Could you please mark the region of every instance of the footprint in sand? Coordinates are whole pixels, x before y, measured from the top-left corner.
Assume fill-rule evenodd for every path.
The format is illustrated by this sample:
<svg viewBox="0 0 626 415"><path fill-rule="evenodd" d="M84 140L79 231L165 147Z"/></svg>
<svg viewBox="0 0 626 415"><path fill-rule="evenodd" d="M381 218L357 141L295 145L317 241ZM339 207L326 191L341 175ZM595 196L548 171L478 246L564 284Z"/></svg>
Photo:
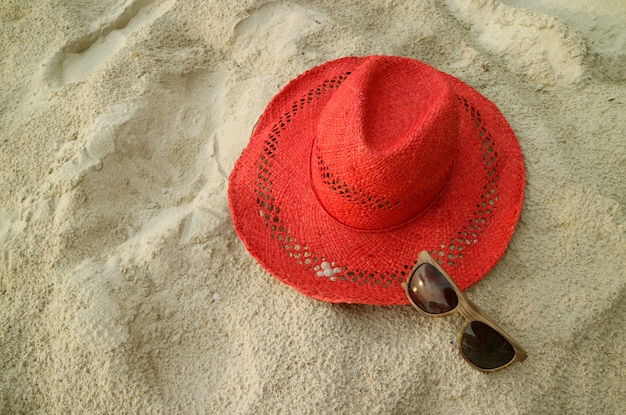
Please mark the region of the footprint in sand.
<svg viewBox="0 0 626 415"><path fill-rule="evenodd" d="M57 89L68 83L74 83L82 81L105 65L107 61L124 47L129 36L143 27L150 24L165 13L175 4L175 0L168 0L160 2L135 1L128 5L121 14L102 24L88 34L70 43L54 54L45 67L44 76L51 88Z"/></svg>
<svg viewBox="0 0 626 415"><path fill-rule="evenodd" d="M293 4L270 3L259 7L248 16L238 22L234 29L234 33L237 45L234 56L237 63L253 57L263 57L271 59L287 59L298 51L298 44L299 40L320 30L329 19L325 14Z"/></svg>

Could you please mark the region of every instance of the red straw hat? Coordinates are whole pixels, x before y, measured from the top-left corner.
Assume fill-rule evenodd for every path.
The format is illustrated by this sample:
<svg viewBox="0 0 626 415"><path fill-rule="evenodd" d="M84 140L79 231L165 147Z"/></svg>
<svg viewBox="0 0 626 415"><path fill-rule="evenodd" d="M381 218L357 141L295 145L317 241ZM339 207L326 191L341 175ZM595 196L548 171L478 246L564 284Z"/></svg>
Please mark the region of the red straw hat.
<svg viewBox="0 0 626 415"><path fill-rule="evenodd" d="M383 305L409 304L401 285L422 250L426 249L443 265L463 291L483 278L503 255L521 213L525 176L521 150L513 131L496 106L467 84L414 59L401 57L371 56L342 58L322 64L297 77L273 98L260 118L248 145L235 165L229 181L229 200L234 226L250 253L274 276L307 295L324 301Z"/></svg>

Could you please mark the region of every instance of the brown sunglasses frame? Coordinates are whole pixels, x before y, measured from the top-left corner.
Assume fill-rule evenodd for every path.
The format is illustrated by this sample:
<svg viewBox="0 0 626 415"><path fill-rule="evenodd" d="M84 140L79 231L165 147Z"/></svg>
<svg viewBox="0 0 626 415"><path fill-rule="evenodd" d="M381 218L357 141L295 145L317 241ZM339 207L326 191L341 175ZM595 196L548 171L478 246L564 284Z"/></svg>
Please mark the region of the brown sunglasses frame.
<svg viewBox="0 0 626 415"><path fill-rule="evenodd" d="M411 303L422 315L430 317L444 317L456 313L461 313L465 319L465 323L462 327L458 337L458 348L461 355L474 369L484 372L491 372L503 369L516 362L522 362L528 357L527 352L514 340L492 319L462 293L449 275L427 251L421 251L418 257L418 261L411 270L406 281L402 283L402 285L408 298ZM474 321L478 321L488 325L500 334L513 346L515 353L514 357L507 363L501 366L491 369L485 369L477 366L468 359L463 352L462 347L462 340L465 329ZM421 309L412 299L409 292L409 283L419 266L427 263L438 269L451 285L455 291L458 298L458 305L453 309L447 312L438 314L430 314Z"/></svg>

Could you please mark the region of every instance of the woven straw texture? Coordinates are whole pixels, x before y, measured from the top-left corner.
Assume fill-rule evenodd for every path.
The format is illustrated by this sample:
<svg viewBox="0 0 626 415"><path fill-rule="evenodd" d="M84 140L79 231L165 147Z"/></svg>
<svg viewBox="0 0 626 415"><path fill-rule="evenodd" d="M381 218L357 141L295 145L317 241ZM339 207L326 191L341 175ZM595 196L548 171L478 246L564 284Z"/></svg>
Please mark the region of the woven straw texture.
<svg viewBox="0 0 626 415"><path fill-rule="evenodd" d="M483 278L503 255L522 210L525 174L520 146L511 128L495 105L462 81L415 60L402 57L372 56L343 58L323 64L300 75L275 96L264 111L246 149L239 158L229 179L229 201L235 229L251 254L274 276L305 294L323 301L382 305L409 304L401 285L422 249L430 251L463 291Z"/></svg>

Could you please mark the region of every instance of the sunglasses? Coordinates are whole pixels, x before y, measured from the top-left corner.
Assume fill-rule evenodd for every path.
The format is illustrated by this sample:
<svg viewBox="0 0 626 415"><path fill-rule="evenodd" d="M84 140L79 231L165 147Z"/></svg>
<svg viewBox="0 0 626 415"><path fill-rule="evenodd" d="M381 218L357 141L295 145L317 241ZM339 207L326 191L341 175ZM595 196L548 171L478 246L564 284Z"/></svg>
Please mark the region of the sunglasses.
<svg viewBox="0 0 626 415"><path fill-rule="evenodd" d="M408 298L414 307L424 315L440 317L459 312L464 316L466 321L460 333L458 342L460 354L475 369L486 372L500 370L518 361L524 361L527 357L526 351L508 335L490 318L462 293L451 278L427 251L423 251L419 254L418 261L411 271L406 282L402 284Z"/></svg>

